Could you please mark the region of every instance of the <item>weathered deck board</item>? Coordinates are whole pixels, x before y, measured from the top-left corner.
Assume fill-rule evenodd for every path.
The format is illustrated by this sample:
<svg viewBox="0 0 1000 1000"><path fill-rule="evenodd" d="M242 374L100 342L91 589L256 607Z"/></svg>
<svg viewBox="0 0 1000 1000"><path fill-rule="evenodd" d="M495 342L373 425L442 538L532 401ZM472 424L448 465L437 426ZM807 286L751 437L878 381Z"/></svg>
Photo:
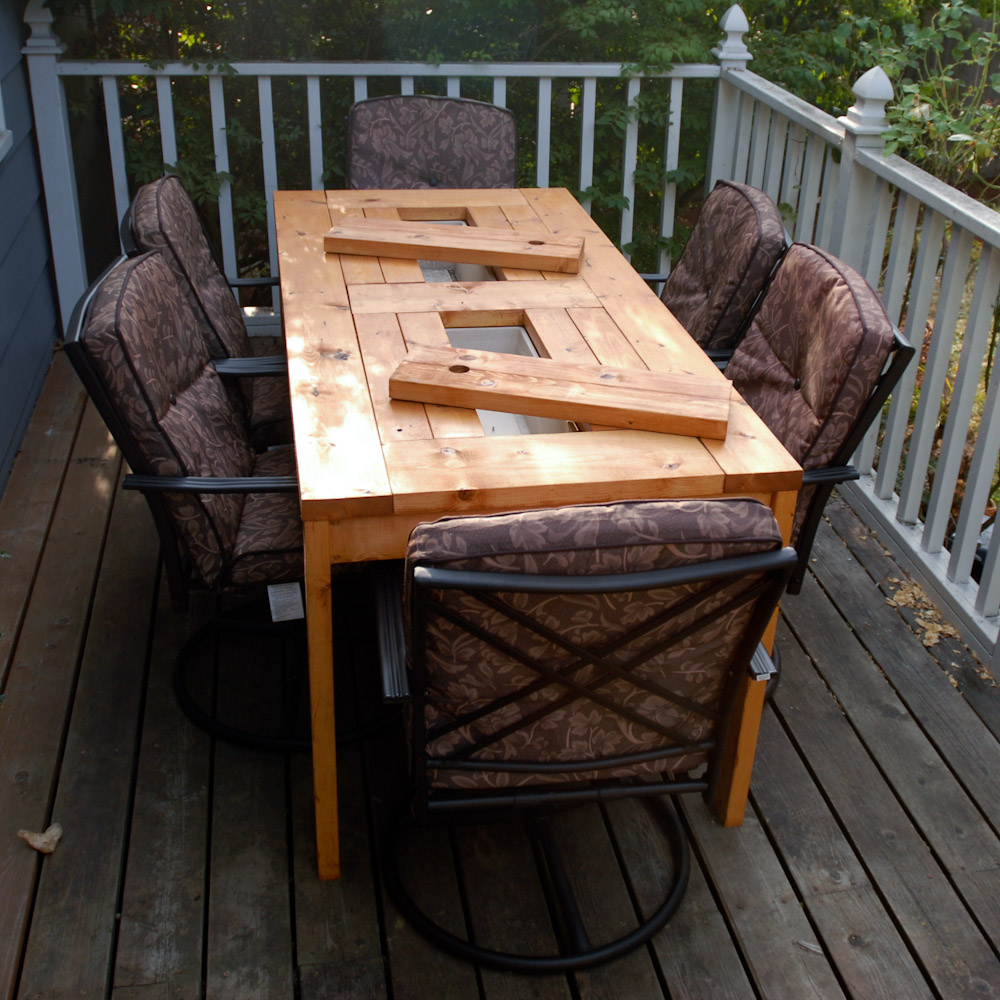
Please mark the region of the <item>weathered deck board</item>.
<svg viewBox="0 0 1000 1000"><path fill-rule="evenodd" d="M398 719L339 749L344 877L324 884L316 878L309 757L264 755L213 743L182 715L171 694L173 652L210 612L210 599L176 614L158 580L152 529L140 498L117 492L118 460L98 422L57 363L0 507L0 544L17 558L0 564L0 615L9 670L0 717L0 925L0 998L111 996L116 1000L168 1000L230 996L304 1000L588 998L672 998L1000 997L1000 693L972 657L955 641L927 650L913 630L916 612L884 603L904 574L842 502L833 502L803 594L785 601L780 635L784 675L764 721L748 816L743 828L720 828L697 798L682 804L693 850L692 880L679 913L647 947L604 969L539 979L476 970L429 947L398 915L382 888L373 850L402 791ZM530 854L516 831L463 831L454 842L433 834L421 869L425 885L453 920L463 920L458 884L464 878L476 930L499 944L518 930L513 904L525 897ZM618 868L624 863L641 905L667 865L645 808L620 802L603 817L596 806L561 829L586 908L607 924L631 908ZM339 732L378 712L371 605L362 580L349 579L334 604ZM273 704L252 682L253 671L272 669L276 656L257 643L234 654L242 686L221 675L224 695ZM67 829L57 853L42 860L14 837L18 827L43 825L52 816ZM552 932L538 902L522 918L537 940ZM476 891L490 882L499 892L486 904Z"/></svg>
<svg viewBox="0 0 1000 1000"><path fill-rule="evenodd" d="M84 409L85 394L65 357L60 353L55 357L17 459L18 475L11 477L0 499L0 552L5 553L0 581L0 687L5 683L12 653L19 633L55 507Z"/></svg>
<svg viewBox="0 0 1000 1000"><path fill-rule="evenodd" d="M115 922L130 814L139 712L144 695L151 610L155 602L157 543L143 499L137 494L117 494L89 629L102 641L87 643L81 667L52 816L64 828L64 840L42 866L35 906L46 918L31 924L20 988L25 994L54 998L104 994L107 988L117 929Z"/></svg>
<svg viewBox="0 0 1000 1000"><path fill-rule="evenodd" d="M274 850L275 843L287 842L287 762L283 754L250 752L216 740L212 778L212 812L207 937L206 994L220 1000L265 1000L270 997L293 995L294 967L288 854ZM270 682L281 667L281 643L257 636L229 636L220 646L218 697L221 716L243 709L246 716L280 721L282 707Z"/></svg>
<svg viewBox="0 0 1000 1000"><path fill-rule="evenodd" d="M1000 740L1000 699L997 695L996 683L989 673L959 640L942 632L935 644L927 649L927 653L941 665L958 689L996 737ZM827 514L831 523L851 552L887 597L896 596L904 582L899 568L878 540L854 514L844 500L837 500L827 505ZM897 611L915 630L922 631L918 621L923 613L920 607L900 604Z"/></svg>
<svg viewBox="0 0 1000 1000"><path fill-rule="evenodd" d="M716 824L701 802L684 803L694 839L705 862L709 879L715 887L753 980L761 995L834 1000L843 996L827 957L817 945L815 933L781 865L781 860L773 851L757 816L748 811L740 830L725 829Z"/></svg>
<svg viewBox="0 0 1000 1000"><path fill-rule="evenodd" d="M0 751L5 777L0 789L0 812L4 832L0 845L0 997L13 996L41 858L16 837L17 829L44 830L49 824L65 736L65 728L77 679L77 664L83 642L119 466L117 453L96 413L88 407L72 451L35 580L5 684L3 708L0 712Z"/></svg>
<svg viewBox="0 0 1000 1000"><path fill-rule="evenodd" d="M805 767L773 713L766 714L759 745L754 800L759 815L765 817L768 834L777 843L808 916L817 933L817 942L833 959L850 992L912 998L929 997L933 995L871 883L861 861Z"/></svg>
<svg viewBox="0 0 1000 1000"><path fill-rule="evenodd" d="M162 586L155 620L150 671L136 778L131 830L120 911L121 915L113 978L116 997L145 999L142 989L157 998L197 996L202 978L204 905L207 888L207 835L210 806L210 740L188 723L172 695L171 678L174 652L195 624L206 619L211 603L197 594L187 615L177 615L171 609L166 587Z"/></svg>

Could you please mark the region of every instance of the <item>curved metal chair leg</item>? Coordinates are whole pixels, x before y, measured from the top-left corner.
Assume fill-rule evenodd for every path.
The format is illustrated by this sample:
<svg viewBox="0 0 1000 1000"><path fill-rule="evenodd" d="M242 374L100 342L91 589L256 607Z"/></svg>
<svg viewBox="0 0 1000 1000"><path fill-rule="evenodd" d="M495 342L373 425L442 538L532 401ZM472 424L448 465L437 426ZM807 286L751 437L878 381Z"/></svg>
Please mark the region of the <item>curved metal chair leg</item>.
<svg viewBox="0 0 1000 1000"><path fill-rule="evenodd" d="M427 915L406 889L398 867L399 841L414 821L396 823L391 848L383 851L383 872L387 887L397 907L415 929L437 946L458 957L484 967L529 974L562 973L606 963L641 946L666 925L681 903L689 879L690 859L686 836L675 807L659 798L645 800L648 806L658 812L671 855L672 879L664 891L662 902L650 916L637 918L638 922L633 929L612 941L596 945L591 943L578 908L547 817L542 816L529 821L529 833L537 839L544 858L554 925L563 930L560 954L533 954L528 946L523 953L496 951L460 937L443 928Z"/></svg>
<svg viewBox="0 0 1000 1000"><path fill-rule="evenodd" d="M272 752L302 752L311 748L310 737L285 735L269 736L237 728L222 721L212 712L200 706L189 690L187 682L187 669L196 650L205 642L226 631L272 635L290 635L303 629L302 622L290 623L252 622L218 616L196 630L181 647L175 659L172 679L175 696L181 708L193 723L214 737L238 746Z"/></svg>

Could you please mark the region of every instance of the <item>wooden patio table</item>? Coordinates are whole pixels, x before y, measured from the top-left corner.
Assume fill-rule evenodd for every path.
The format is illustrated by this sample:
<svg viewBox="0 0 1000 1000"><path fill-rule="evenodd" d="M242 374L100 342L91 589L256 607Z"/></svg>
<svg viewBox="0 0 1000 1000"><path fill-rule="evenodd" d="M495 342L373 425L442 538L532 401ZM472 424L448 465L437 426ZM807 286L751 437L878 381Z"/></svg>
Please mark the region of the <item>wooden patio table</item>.
<svg viewBox="0 0 1000 1000"><path fill-rule="evenodd" d="M410 349L447 347L449 327L523 326L540 356L567 362L725 379L570 193L563 189L277 191L274 197L282 307L304 530L306 608L319 877L339 877L339 860L331 602L332 564L401 558L412 526L447 514L491 512L624 499L753 496L770 505L787 540L802 470L746 404L733 392L724 440L628 429L488 436L474 409L390 399L387 380ZM494 267L490 281L427 283L416 260L324 251L324 235L352 217L410 221L458 220L472 226L583 238L583 252L577 273L554 273L507 266ZM736 719L734 750L712 807L726 826L742 822L763 702L764 683L745 680Z"/></svg>

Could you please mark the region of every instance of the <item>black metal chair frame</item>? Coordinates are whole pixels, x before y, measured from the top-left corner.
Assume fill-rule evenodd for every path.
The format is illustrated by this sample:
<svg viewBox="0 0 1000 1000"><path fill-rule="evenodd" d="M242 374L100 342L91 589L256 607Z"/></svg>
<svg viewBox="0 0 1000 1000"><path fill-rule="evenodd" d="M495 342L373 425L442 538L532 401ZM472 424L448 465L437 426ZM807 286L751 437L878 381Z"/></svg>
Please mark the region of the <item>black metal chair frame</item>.
<svg viewBox="0 0 1000 1000"><path fill-rule="evenodd" d="M119 416L117 405L108 393L104 382L93 369L82 339L94 297L108 274L122 261L123 257L112 262L93 283L74 308L64 340L64 350L132 471L124 477L121 488L141 491L146 500L156 527L173 608L180 613L188 607L190 591L207 589L193 572L162 494L170 491L199 494L222 493L297 493L298 481L295 476L225 477L160 476L152 472L131 432ZM217 616L182 645L175 660L173 679L174 689L182 708L199 727L229 742L259 749L284 751L309 749L309 740L296 737L264 737L225 725L199 706L187 690L184 673L195 647L237 624L224 616ZM288 631L288 626L277 623L277 631Z"/></svg>
<svg viewBox="0 0 1000 1000"><path fill-rule="evenodd" d="M796 561L795 550L788 548L654 571L603 576L548 576L517 573L467 572L417 565L412 572L409 666L412 706L411 768L414 784L413 816L418 824L459 822L499 814L525 816L545 860L543 877L555 928L561 939L559 955L521 954L495 951L450 933L425 914L404 886L397 864L398 848L395 842L384 853L387 884L400 910L423 935L452 954L485 966L526 973L563 972L607 962L643 944L664 926L679 906L686 884L689 863L687 841L674 809L661 802L663 796L700 791L710 797L716 783L742 676L765 676L771 667L759 644ZM426 681L424 630L428 609L445 616L452 625L487 643L539 674L530 686L500 698L446 727L454 729L539 689L555 684L564 688L564 693L519 723L514 729L583 696L636 723L658 732L658 726L594 689L612 677L625 677L654 696L680 702L688 710L699 706L671 695L664 683L638 679L632 671L641 663L703 627L710 617L698 617L693 624L632 654L625 663L610 662L612 654L742 577L749 581L731 601L733 607L756 602L734 653L727 686L716 721L721 738L691 746L685 744L607 759L566 762L469 760L470 755L509 731L505 730L451 758L428 758L423 751L427 739L422 702ZM638 916L638 925L614 941L592 945L547 819L554 808L638 796L664 805L660 818L673 862L673 879L653 913ZM503 593L610 593L667 588L690 584L703 588L624 635L589 649L577 646L502 600ZM464 793L448 790L429 791L424 776L431 769L565 774L573 770L592 771L672 758L695 750L710 753L710 763L702 776L629 781L583 781ZM532 660L435 600L435 590L462 590L501 615L515 621L567 652L573 659L558 670ZM382 629L384 678L393 697L404 696L398 658L404 627L401 620ZM380 601L381 612L402 615L402 602L385 598ZM575 677L590 664L597 670L584 686ZM727 609L712 611L712 621Z"/></svg>
<svg viewBox="0 0 1000 1000"><path fill-rule="evenodd" d="M147 500L158 531L173 605L178 612L187 609L189 591L202 588L201 583L193 576L172 520L160 496L162 492L219 493L279 493L298 492L298 479L293 476L253 477L169 477L154 474L149 468L130 431L119 417L116 402L108 395L104 383L93 370L81 340L94 297L106 277L125 257L119 257L111 263L91 285L75 306L64 339L64 350L132 471L123 478L122 488L139 490ZM213 361L217 371L221 364Z"/></svg>

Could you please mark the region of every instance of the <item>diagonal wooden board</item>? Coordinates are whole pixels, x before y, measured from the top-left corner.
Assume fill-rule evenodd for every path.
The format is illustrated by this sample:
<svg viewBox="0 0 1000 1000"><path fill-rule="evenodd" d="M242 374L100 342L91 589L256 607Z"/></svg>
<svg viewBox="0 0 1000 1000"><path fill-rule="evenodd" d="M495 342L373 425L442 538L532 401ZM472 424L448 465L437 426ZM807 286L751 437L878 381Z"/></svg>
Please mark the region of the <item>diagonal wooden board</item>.
<svg viewBox="0 0 1000 1000"><path fill-rule="evenodd" d="M464 349L422 348L410 350L388 381L391 398L555 418L720 440L726 438L732 385L723 377L705 378L682 372L657 372L592 365L575 365L553 360Z"/></svg>
<svg viewBox="0 0 1000 1000"><path fill-rule="evenodd" d="M378 256L392 258L419 259L525 268L562 273L578 273L583 255L584 241L582 237L518 231L506 229L350 217L332 227L324 237L325 252Z"/></svg>

